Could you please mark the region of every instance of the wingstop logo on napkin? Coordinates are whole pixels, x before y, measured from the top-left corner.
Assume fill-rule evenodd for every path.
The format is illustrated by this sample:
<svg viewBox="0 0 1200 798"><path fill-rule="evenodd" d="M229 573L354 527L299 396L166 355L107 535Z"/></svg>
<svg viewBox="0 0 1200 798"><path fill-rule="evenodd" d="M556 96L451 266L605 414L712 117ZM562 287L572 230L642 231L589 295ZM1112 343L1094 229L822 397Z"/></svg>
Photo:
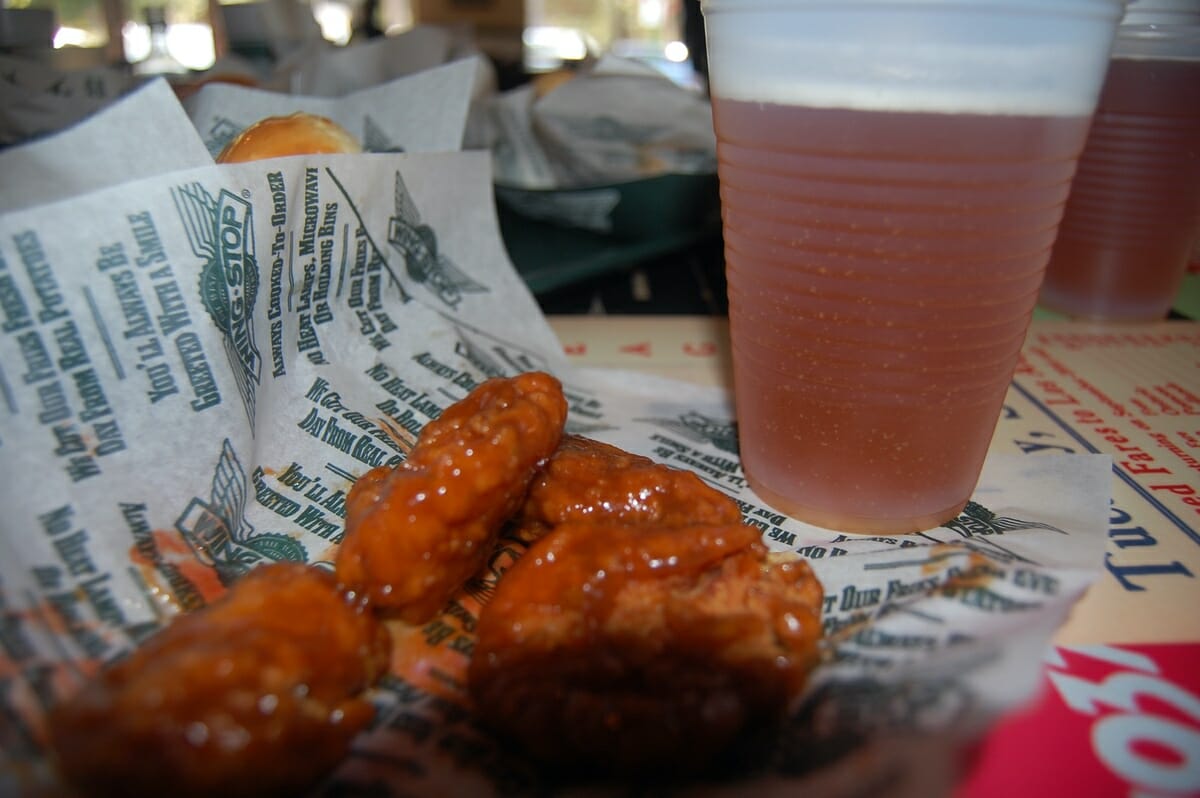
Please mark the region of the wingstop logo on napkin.
<svg viewBox="0 0 1200 798"><path fill-rule="evenodd" d="M258 290L258 270L255 254L252 207L249 202L223 189L215 199L200 183L172 188L172 194L194 253L205 261L200 278L201 298L216 327L224 334L225 347L249 418L254 422L255 392L261 376L261 356L254 339L253 310Z"/></svg>
<svg viewBox="0 0 1200 798"><path fill-rule="evenodd" d="M484 293L490 289L471 278L454 265L446 255L438 251L437 235L431 226L424 224L399 172L396 172L394 193L395 215L389 218L388 242L403 256L407 274L418 283L422 284L449 308L457 309L464 293Z"/></svg>

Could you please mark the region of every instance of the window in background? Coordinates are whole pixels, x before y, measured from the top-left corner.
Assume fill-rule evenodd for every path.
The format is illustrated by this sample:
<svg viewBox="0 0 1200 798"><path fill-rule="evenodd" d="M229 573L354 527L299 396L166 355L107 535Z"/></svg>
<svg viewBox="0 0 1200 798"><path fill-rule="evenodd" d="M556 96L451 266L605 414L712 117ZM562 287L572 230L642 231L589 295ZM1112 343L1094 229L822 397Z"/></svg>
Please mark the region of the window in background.
<svg viewBox="0 0 1200 798"><path fill-rule="evenodd" d="M208 0L126 0L127 19L122 27L122 38L126 60L134 65L136 71L158 74L167 74L177 71L173 64L178 64L186 70L203 70L212 66L215 60L215 48L209 16Z"/></svg>
<svg viewBox="0 0 1200 798"><path fill-rule="evenodd" d="M171 61L178 62L184 69L203 70L213 65L216 55L210 16L210 0L3 0L5 8L31 8L48 10L54 14L52 45L56 51L79 50L103 53L103 61L109 63L125 62L135 64L146 61L152 52L152 43L157 40L162 50L154 52L158 64L150 64L156 72L172 71ZM152 36L152 21L158 35Z"/></svg>
<svg viewBox="0 0 1200 798"><path fill-rule="evenodd" d="M688 66L689 54L684 43L682 3L690 0L514 0L524 6L523 39L526 67L531 72L555 70L609 52L645 61L673 76ZM166 25L165 45L171 56L191 70L210 68L218 53L210 23L210 5L239 5L247 0L0 0L4 8L49 9L55 16L53 40L54 48L108 48L109 60L124 58L131 63L143 61L150 53L152 36L147 19L147 8L162 6ZM340 45L350 41L357 28L395 34L422 22L422 8L436 9L440 20L461 5L467 22L492 8L507 8L513 0L293 0L318 22L323 38Z"/></svg>
<svg viewBox="0 0 1200 798"><path fill-rule="evenodd" d="M526 27L524 37L527 69L532 72L553 70L607 53L642 61L684 83L695 81L688 50L683 40L683 0L526 0Z"/></svg>
<svg viewBox="0 0 1200 798"><path fill-rule="evenodd" d="M367 7L375 14L374 21L376 26L386 34L395 34L411 29L415 23L415 16L411 0L373 0Z"/></svg>
<svg viewBox="0 0 1200 798"><path fill-rule="evenodd" d="M524 58L526 70L533 73L550 71L573 66L607 51L618 34L618 3L612 0L525 0Z"/></svg>
<svg viewBox="0 0 1200 798"><path fill-rule="evenodd" d="M619 37L611 44L610 53L646 63L682 85L695 85L696 73L688 46L685 42L683 3L689 0L620 0L622 26Z"/></svg>
<svg viewBox="0 0 1200 798"><path fill-rule="evenodd" d="M4 0L3 7L7 9L39 9L53 13L52 43L55 48L68 47L102 48L109 40L104 4L95 0Z"/></svg>
<svg viewBox="0 0 1200 798"><path fill-rule="evenodd" d="M535 73L570 68L609 52L649 63L674 78L689 82L695 80L684 35L684 3L697 0L363 0L377 27L387 33L399 33L425 21L440 24L461 22L472 26L479 38L515 27L526 73Z"/></svg>
<svg viewBox="0 0 1200 798"><path fill-rule="evenodd" d="M312 12L321 30L321 35L325 40L338 45L347 45L353 36L356 11L356 5L344 0L312 0Z"/></svg>

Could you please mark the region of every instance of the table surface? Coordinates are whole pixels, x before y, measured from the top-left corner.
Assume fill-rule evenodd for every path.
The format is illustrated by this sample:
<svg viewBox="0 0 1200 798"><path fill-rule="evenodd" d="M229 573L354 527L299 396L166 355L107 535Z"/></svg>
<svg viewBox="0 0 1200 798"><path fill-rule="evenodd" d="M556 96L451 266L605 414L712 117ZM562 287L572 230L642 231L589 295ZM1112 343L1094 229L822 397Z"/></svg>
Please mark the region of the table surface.
<svg viewBox="0 0 1200 798"><path fill-rule="evenodd" d="M1079 604L1055 640L1060 644L1200 642L1200 611L1177 612L1174 607L1200 607L1200 325L1185 320L1135 325L1103 325L1038 318L1032 323L991 451L1016 453L1087 452L1108 454L1113 460L1113 506L1105 573ZM715 316L582 316L548 317L568 356L577 365L644 371L705 385L729 388L732 374L726 320Z"/></svg>
<svg viewBox="0 0 1200 798"><path fill-rule="evenodd" d="M1059 798L1063 795L1116 796L1200 796L1200 550L1200 325L1187 321L1105 326L1042 317L1033 320L990 450L1023 454L1101 452L1113 460L1112 499L1103 573L1075 606L1044 656L1040 688L1030 701L1002 718L979 744L969 767L952 790L953 798ZM552 316L548 319L573 363L646 372L728 389L732 373L726 320L714 317Z"/></svg>

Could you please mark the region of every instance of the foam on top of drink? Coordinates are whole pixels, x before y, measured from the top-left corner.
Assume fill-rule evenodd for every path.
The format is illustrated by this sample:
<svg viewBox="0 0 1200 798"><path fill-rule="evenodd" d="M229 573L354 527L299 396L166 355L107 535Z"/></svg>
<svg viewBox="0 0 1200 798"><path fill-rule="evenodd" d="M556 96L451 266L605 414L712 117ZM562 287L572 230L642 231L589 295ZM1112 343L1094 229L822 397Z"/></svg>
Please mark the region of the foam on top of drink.
<svg viewBox="0 0 1200 798"><path fill-rule="evenodd" d="M714 96L728 99L860 110L1070 116L1091 114L1102 81L1121 4L1115 0L1045 0L1043 8L1015 2L959 2L871 3L837 3L791 4L712 0L705 5L711 85Z"/></svg>

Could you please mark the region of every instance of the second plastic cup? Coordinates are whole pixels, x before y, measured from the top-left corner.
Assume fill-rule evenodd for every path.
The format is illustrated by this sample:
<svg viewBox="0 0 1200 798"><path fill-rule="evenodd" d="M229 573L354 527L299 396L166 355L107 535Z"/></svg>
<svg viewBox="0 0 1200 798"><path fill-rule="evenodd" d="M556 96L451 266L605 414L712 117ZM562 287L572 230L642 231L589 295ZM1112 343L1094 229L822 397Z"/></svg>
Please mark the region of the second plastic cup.
<svg viewBox="0 0 1200 798"><path fill-rule="evenodd" d="M1044 305L1074 316L1109 321L1140 321L1165 318L1183 280L1200 227L1200 0L1133 0L1118 31L1108 73L1051 258L1042 295Z"/></svg>
<svg viewBox="0 0 1200 798"><path fill-rule="evenodd" d="M811 523L840 531L897 534L944 524L962 509L976 485L1037 296L1073 173L1087 133L1122 6L1120 0L839 0L705 0L705 14L724 231L737 415L743 468L757 494L777 509Z"/></svg>

